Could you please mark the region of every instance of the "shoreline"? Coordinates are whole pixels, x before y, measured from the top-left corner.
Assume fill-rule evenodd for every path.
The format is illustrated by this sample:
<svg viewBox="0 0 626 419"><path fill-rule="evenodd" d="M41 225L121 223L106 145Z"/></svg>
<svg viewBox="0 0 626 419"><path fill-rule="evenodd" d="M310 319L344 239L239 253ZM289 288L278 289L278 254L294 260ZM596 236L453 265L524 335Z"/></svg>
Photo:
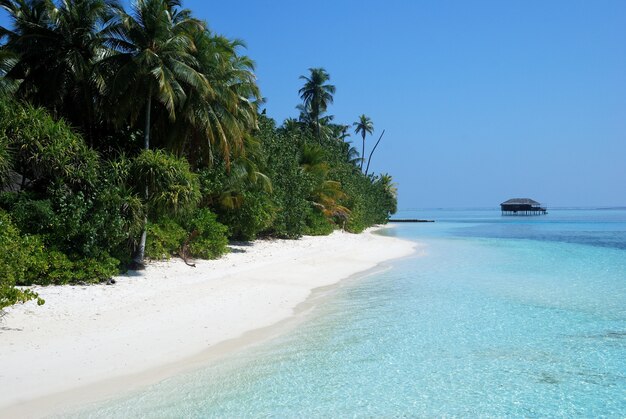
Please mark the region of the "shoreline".
<svg viewBox="0 0 626 419"><path fill-rule="evenodd" d="M386 262L414 254L416 243L373 233L381 227L369 229L358 235L337 231L329 236L305 237L299 240L271 240L231 246L232 252L218 260L197 262L197 268L190 268L177 260L153 263L142 273L117 277L117 285L36 287L47 303L40 308L31 303L11 308L0 326L0 415L27 417L37 417L66 410L133 391L176 374L196 368L241 349L270 339L297 325L316 305L319 295L325 294L347 279L367 275Z"/></svg>

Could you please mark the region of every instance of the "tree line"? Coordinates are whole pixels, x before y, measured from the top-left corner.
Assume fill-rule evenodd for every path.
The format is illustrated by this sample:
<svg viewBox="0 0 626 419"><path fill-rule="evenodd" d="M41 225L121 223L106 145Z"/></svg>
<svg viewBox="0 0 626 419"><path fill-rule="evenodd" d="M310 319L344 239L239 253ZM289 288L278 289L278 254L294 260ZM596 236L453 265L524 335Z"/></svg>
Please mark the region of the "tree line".
<svg viewBox="0 0 626 419"><path fill-rule="evenodd" d="M245 43L215 34L177 0L136 0L127 11L115 0L0 0L0 6L11 16L10 28L0 27L0 291L0 308L37 296L14 285L79 283L103 281L125 269L141 269L145 258L215 258L227 251L228 240L252 240L260 236L295 238L305 234L328 234L338 227L356 233L373 224L384 223L396 207L396 191L390 175L363 174L366 135L374 133L371 119L362 114L353 127L362 140L361 155L348 141L351 126L334 123L328 109L336 90L323 68L311 68L303 80L298 118L289 118L279 125L259 110L264 103L255 78L253 61L241 52Z"/></svg>

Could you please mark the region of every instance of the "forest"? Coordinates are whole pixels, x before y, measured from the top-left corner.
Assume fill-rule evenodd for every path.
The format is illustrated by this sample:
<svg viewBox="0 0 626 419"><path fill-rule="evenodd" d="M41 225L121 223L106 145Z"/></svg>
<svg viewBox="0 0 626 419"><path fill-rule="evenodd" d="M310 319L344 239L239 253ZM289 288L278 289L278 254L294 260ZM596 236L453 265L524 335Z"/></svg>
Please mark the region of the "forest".
<svg viewBox="0 0 626 419"><path fill-rule="evenodd" d="M9 15L11 24L0 29L0 308L38 298L36 293L21 286L104 282L127 269L142 269L147 261L179 257L185 260L216 258L228 251L229 240L248 241L266 237L296 239L303 235L326 235L339 228L355 234L370 226L386 222L396 209L396 188L389 174L370 174L366 140L374 131L372 119L362 114L349 124L337 123L329 112L336 89L327 71L319 67L303 70L297 116L278 123L267 116L251 57L246 56L243 41L221 37L176 0L137 0L127 10L114 0L0 0L0 5ZM360 149L349 141L354 134Z"/></svg>

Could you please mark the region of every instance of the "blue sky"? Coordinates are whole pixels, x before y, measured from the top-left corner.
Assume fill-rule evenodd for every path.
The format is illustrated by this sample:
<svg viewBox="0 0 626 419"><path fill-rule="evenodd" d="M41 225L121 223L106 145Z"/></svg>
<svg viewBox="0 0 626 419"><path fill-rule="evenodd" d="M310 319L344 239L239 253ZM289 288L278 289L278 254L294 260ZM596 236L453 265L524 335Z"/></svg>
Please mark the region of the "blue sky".
<svg viewBox="0 0 626 419"><path fill-rule="evenodd" d="M626 205L626 1L347 1L302 2L283 0L216 2L189 0L183 3L219 33L246 41L249 55L256 61L258 80L267 102L267 113L279 121L297 114L299 78L310 67L325 67L338 89L330 111L339 123L352 123L363 112L373 119L378 137L383 128L387 131L371 163L376 172L389 172L399 185L400 208L493 206L510 197L530 197L554 206L599 206ZM367 138L371 147L376 138Z"/></svg>

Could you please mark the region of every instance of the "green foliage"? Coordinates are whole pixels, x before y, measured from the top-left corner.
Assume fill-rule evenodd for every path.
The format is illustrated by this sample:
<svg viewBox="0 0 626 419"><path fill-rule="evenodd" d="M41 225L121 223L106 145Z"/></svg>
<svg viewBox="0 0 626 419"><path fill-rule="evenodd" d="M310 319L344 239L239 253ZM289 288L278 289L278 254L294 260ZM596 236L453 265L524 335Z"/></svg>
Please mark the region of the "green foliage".
<svg viewBox="0 0 626 419"><path fill-rule="evenodd" d="M217 221L216 215L207 209L198 209L186 224L189 234L189 250L191 256L204 259L214 259L227 252L228 241L226 235L228 228Z"/></svg>
<svg viewBox="0 0 626 419"><path fill-rule="evenodd" d="M19 289L8 285L0 284L0 315L2 309L7 307L13 305L20 303L24 303L31 300L36 300L38 305L43 305L45 302L37 293L31 290L27 289Z"/></svg>
<svg viewBox="0 0 626 419"><path fill-rule="evenodd" d="M259 131L257 135L261 142L267 156L267 175L272 179L273 189L272 197L276 207L276 213L273 224L268 230L270 234L284 238L297 238L304 234L306 226L306 219L305 214L310 210L310 205L307 199L311 187L310 180L300 166L301 144L305 141L300 132L282 132L276 129L274 121L262 116L259 121Z"/></svg>
<svg viewBox="0 0 626 419"><path fill-rule="evenodd" d="M173 255L178 254L188 235L187 231L178 223L174 219L167 217L162 217L157 223L148 223L146 246L146 256L150 259L157 260L168 259Z"/></svg>
<svg viewBox="0 0 626 419"><path fill-rule="evenodd" d="M259 233L264 232L272 226L276 213L275 206L270 197L270 195L262 191L250 191L242 194L242 201L241 205L235 208L222 210L219 215L219 221L228 226L229 232L229 237L236 240L250 241L256 239Z"/></svg>
<svg viewBox="0 0 626 419"><path fill-rule="evenodd" d="M192 172L188 162L183 158L178 158L160 150L144 150L132 162L130 168L130 177L133 181L137 193L143 193L147 191L148 196L147 203L150 213L157 216L167 214L175 214L192 209L200 201L200 187L198 176Z"/></svg>
<svg viewBox="0 0 626 419"><path fill-rule="evenodd" d="M119 260L104 253L100 255L88 258L80 258L74 262L73 271L74 273L72 282L101 282L106 280L119 273Z"/></svg>
<svg viewBox="0 0 626 419"><path fill-rule="evenodd" d="M20 278L23 274L25 268L23 264L23 253L19 231L12 222L8 214L0 209L0 285L13 286L16 282L16 278Z"/></svg>
<svg viewBox="0 0 626 419"><path fill-rule="evenodd" d="M175 255L214 258L227 251L227 237L249 241L262 234L293 239L305 234L328 234L340 226L356 233L375 223L384 223L396 207L396 190L389 176L364 176L357 167L362 161L347 141L349 125L336 125L327 111L336 91L323 68L311 68L299 92L303 101L299 120L291 119L278 129L274 121L256 112L262 100L255 78L253 60L239 53L243 43L214 34L177 1L140 0L129 15L116 1L102 0L70 2L4 0L3 6L12 21L11 29L1 28L0 63L0 188L13 192L0 193L0 252L0 306L33 298L32 292L16 289L15 285L101 281L118 272L120 261L127 263L147 227L147 256L157 260ZM362 115L356 131L364 138L374 130L370 119ZM151 148L142 151L142 138Z"/></svg>
<svg viewBox="0 0 626 419"><path fill-rule="evenodd" d="M208 209L204 208L195 211L183 220L178 220L168 216L161 217L157 222L148 224L148 237L146 241L146 257L155 260L168 259L174 255L207 259L214 259L227 252L228 239L226 237L227 227L217 221L217 216Z"/></svg>
<svg viewBox="0 0 626 419"><path fill-rule="evenodd" d="M0 144L7 144L13 155L14 170L23 175L28 179L24 186L46 186L54 182L62 182L74 188L93 186L96 182L99 166L98 156L96 152L88 148L80 136L74 133L68 125L62 121L55 121L43 108L37 108L27 104L19 104L15 101L0 97Z"/></svg>
<svg viewBox="0 0 626 419"><path fill-rule="evenodd" d="M311 210L307 215L306 222L306 226L304 232L307 235L318 236L331 234L335 228L334 224L320 211L316 210Z"/></svg>
<svg viewBox="0 0 626 419"><path fill-rule="evenodd" d="M46 246L41 236L26 234L21 234L7 213L0 209L0 286L11 287L15 285L29 285L33 284L44 285L56 285L79 282L98 282L109 278L119 272L119 261L105 254L101 254L90 258L74 258L73 260L61 251Z"/></svg>
<svg viewBox="0 0 626 419"><path fill-rule="evenodd" d="M2 199L11 209L11 216L15 223L19 228L21 232L29 234L47 234L54 230L55 225L57 222L57 216L53 211L50 199L36 199L33 194L24 193L20 194L16 193L4 193Z"/></svg>
<svg viewBox="0 0 626 419"><path fill-rule="evenodd" d="M47 246L54 246L69 254L77 254L93 257L105 252L112 252L124 243L129 237L124 230L125 222L122 212L122 199L113 188L102 188L87 194L81 191L74 192L66 186L54 185L47 190L46 199L39 199L35 193L5 193L0 196L0 205L9 211L18 228L24 233L41 236Z"/></svg>
<svg viewBox="0 0 626 419"><path fill-rule="evenodd" d="M8 137L0 135L0 189L9 182L9 175L12 164L11 154L9 148Z"/></svg>
<svg viewBox="0 0 626 419"><path fill-rule="evenodd" d="M162 217L155 223L148 223L148 235L146 245L146 257L155 260L168 259L172 256L177 255L181 256L184 251L186 256L208 259L212 259L226 253L228 241L226 236L227 227L219 223L215 214L207 209L199 209L180 220L166 216Z"/></svg>
<svg viewBox="0 0 626 419"><path fill-rule="evenodd" d="M44 300L38 297L36 293L30 290L15 288L16 282L24 276L27 269L25 257L28 256L28 250L23 248L23 238L20 236L19 231L14 225L6 212L0 210L0 310L11 305L19 303L24 303L30 300L36 299L39 306L43 304Z"/></svg>

